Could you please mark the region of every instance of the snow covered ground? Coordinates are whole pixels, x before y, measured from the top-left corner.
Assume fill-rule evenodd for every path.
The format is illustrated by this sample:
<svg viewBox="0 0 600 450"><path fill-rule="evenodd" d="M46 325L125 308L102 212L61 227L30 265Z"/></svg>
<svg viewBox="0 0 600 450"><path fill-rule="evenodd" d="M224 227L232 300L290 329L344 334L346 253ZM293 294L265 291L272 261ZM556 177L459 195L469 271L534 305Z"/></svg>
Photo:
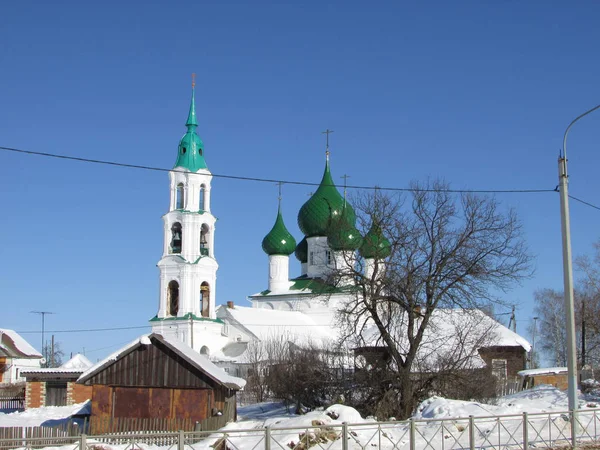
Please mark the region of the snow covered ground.
<svg viewBox="0 0 600 450"><path fill-rule="evenodd" d="M571 426L568 415L562 413L569 408L566 394L550 386L539 386L532 389L498 399L494 405L433 397L423 402L413 417L414 423L413 433L416 448L445 449L469 447L468 417L473 416L473 436L478 448L513 445L518 447L523 435L523 412L529 413L528 429L531 446L544 447L557 441L566 443L570 434ZM210 435L205 439L195 438L190 447L196 450L226 449L217 444L225 442L230 450L248 450L264 448L265 426L270 428L272 448L294 448L300 444L302 449L313 446L335 450L343 448L340 437L347 433L349 449L363 449L368 447L408 449L411 435L410 424L405 422L381 424L370 418L362 418L355 409L342 405L334 405L324 410L311 412L304 415L296 415L281 403L265 403L238 408L239 420ZM0 415L0 427L13 426L29 426L52 423L81 412L89 404L81 404L74 407L41 408L20 413ZM600 431L600 415L592 411L598 405L593 399L580 397L582 427ZM127 445L103 445L103 449L124 450ZM151 449L160 447L140 444L140 448ZM494 416L514 416L498 419ZM73 450L73 445L61 448Z"/></svg>

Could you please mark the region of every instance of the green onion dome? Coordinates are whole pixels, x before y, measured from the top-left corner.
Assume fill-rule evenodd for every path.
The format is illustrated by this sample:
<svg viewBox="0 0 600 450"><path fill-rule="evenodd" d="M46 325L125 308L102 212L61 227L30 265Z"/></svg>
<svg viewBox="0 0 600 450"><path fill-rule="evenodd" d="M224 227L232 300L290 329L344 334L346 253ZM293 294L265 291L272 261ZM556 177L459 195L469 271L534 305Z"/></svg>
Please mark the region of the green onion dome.
<svg viewBox="0 0 600 450"><path fill-rule="evenodd" d="M353 251L359 248L361 244L362 237L348 216L349 212L348 204L346 203L342 210L341 214L338 218L333 220L330 227L328 237L328 243L331 249L335 251Z"/></svg>
<svg viewBox="0 0 600 450"><path fill-rule="evenodd" d="M316 191L306 203L301 208L298 215L298 225L303 234L307 237L322 236L326 236L331 223L335 218L340 216L345 204L345 201L336 188L332 179L329 167L329 160L327 159L324 175L319 186ZM350 205L347 205L348 212L347 217L349 222L353 227L356 219L354 211Z"/></svg>
<svg viewBox="0 0 600 450"><path fill-rule="evenodd" d="M383 259L391 255L391 245L388 239L383 234L379 225L375 222L373 222L372 226L364 238L359 250L363 258L368 259Z"/></svg>
<svg viewBox="0 0 600 450"><path fill-rule="evenodd" d="M298 260L302 263L307 263L308 259L308 246L307 241L305 236L300 242L297 246L295 250L295 255Z"/></svg>
<svg viewBox="0 0 600 450"><path fill-rule="evenodd" d="M288 256L293 253L296 248L296 242L293 236L289 232L285 226L280 209L279 209L275 223L270 232L265 237L262 242L262 247L265 253L269 255L284 255Z"/></svg>
<svg viewBox="0 0 600 450"><path fill-rule="evenodd" d="M192 172L196 172L201 169L208 169L204 157L204 144L196 132L196 129L198 125L196 117L195 108L194 90L193 89L191 103L188 118L186 123L187 131L181 139L178 148L178 156L174 168L181 167L188 169Z"/></svg>

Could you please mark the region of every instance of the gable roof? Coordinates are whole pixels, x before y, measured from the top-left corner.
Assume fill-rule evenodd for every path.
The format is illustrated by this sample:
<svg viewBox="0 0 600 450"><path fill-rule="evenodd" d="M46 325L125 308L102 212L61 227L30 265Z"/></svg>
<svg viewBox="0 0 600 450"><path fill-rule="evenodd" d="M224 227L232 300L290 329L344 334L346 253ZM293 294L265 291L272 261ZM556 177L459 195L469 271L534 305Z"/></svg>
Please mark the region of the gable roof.
<svg viewBox="0 0 600 450"><path fill-rule="evenodd" d="M22 370L21 375L25 376L29 375L38 376L46 374L59 375L63 374L71 376L69 378L79 375L94 365L88 358L81 354L77 354L60 366L55 368L43 368Z"/></svg>
<svg viewBox="0 0 600 450"><path fill-rule="evenodd" d="M0 328L0 347L8 356L20 358L43 358L42 354L33 348L26 340L13 330Z"/></svg>
<svg viewBox="0 0 600 450"><path fill-rule="evenodd" d="M243 388L246 383L243 379L228 375L224 370L218 367L205 356L200 354L187 345L181 342L168 339L157 333L153 333L141 336L122 348L97 363L81 374L77 381L79 383L84 383L95 375L109 366L119 359L143 345L153 345L153 341L157 341L163 344L172 351L194 367L204 373L214 381L228 388L238 390Z"/></svg>

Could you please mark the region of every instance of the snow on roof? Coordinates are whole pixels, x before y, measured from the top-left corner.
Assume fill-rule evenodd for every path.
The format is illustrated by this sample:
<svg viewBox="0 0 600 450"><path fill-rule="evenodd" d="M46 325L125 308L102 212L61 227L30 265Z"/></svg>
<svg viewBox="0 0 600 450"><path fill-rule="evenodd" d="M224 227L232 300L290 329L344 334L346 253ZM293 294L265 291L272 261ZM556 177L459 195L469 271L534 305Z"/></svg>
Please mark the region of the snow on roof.
<svg viewBox="0 0 600 450"><path fill-rule="evenodd" d="M78 353L74 356L68 361L60 366L60 368L65 369L76 369L84 371L92 366L93 364L88 358L83 355Z"/></svg>
<svg viewBox="0 0 600 450"><path fill-rule="evenodd" d="M110 364L131 351L141 345L151 345L153 338L163 343L173 351L181 356L197 368L204 372L214 380L232 389L242 389L247 382L243 379L235 377L229 375L222 369L213 364L210 360L203 355L201 355L186 344L178 341L170 340L157 333L154 333L141 336L97 363L81 374L77 381L80 383L84 382L92 376Z"/></svg>
<svg viewBox="0 0 600 450"><path fill-rule="evenodd" d="M338 338L338 329L332 326L334 313L326 308L319 309L319 314L315 311L312 315L306 311L289 311L273 310L262 308L236 306L232 308L224 308L231 321L236 322L247 330L259 340L266 340L286 336L298 343L327 343Z"/></svg>
<svg viewBox="0 0 600 450"><path fill-rule="evenodd" d="M15 356L19 356L23 355L27 357L42 358L42 354L36 350L23 338L19 334L13 330L0 328L0 347L8 351L13 357L11 350L15 350L22 355L13 355Z"/></svg>
<svg viewBox="0 0 600 450"><path fill-rule="evenodd" d="M532 376L550 374L564 374L568 373L568 367L551 367L549 368L544 368L530 369L519 371L517 374L522 377L528 376Z"/></svg>

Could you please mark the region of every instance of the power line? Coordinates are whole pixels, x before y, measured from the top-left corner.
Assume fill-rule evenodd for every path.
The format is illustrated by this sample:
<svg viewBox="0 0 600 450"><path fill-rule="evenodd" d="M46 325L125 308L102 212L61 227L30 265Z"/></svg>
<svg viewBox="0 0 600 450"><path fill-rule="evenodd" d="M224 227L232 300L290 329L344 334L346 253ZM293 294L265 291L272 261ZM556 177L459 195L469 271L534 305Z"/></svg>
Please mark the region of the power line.
<svg viewBox="0 0 600 450"><path fill-rule="evenodd" d="M150 324L145 326L120 327L107 328L85 329L60 330L50 330L45 332L52 333L66 333L89 332L113 331L122 330L141 329L150 327ZM39 331L17 331L17 333L22 334L36 334L41 332Z"/></svg>
<svg viewBox="0 0 600 450"><path fill-rule="evenodd" d="M571 195L569 195L569 199L570 198L585 205L595 209L600 211L600 207L583 200Z"/></svg>
<svg viewBox="0 0 600 450"><path fill-rule="evenodd" d="M185 171L149 166L123 163L112 161L85 158L44 152L40 152L0 146L0 150L13 152L22 154L82 162L134 169L162 172L169 172L190 173ZM437 192L442 191L452 193L542 193L555 192L555 189L442 189L421 189L421 191L430 192ZM293 185L308 186L319 186L320 183L253 177L211 173L213 177L233 180L275 183L281 183ZM362 190L375 190L405 192L410 192L414 190L410 188L386 187L372 186L347 185L346 188ZM333 186L342 187L334 184Z"/></svg>

